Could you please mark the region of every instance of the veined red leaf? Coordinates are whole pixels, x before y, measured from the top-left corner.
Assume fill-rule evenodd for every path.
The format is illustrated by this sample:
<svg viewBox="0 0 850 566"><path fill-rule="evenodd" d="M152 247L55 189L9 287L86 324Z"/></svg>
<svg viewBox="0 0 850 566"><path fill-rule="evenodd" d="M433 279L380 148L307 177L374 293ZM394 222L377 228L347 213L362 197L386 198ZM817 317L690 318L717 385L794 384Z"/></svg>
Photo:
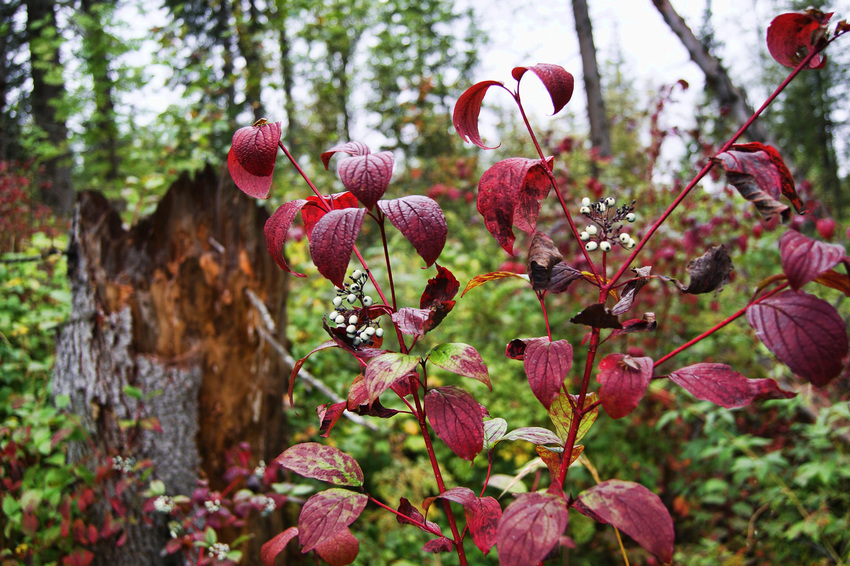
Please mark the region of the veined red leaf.
<svg viewBox="0 0 850 566"><path fill-rule="evenodd" d="M746 406L756 399L792 398L797 393L781 390L774 380L766 378L762 379L749 379L739 373L732 370L728 365L713 363L698 363L677 370L668 376L672 381L685 389L700 400L706 400L727 408L733 408Z"/></svg>
<svg viewBox="0 0 850 566"><path fill-rule="evenodd" d="M438 524L426 520L422 513L417 509L405 498L401 497L399 506L397 511L402 514L405 518L397 516L397 520L399 524L412 524L418 527L425 532L441 534L441 530ZM427 530L419 525L424 525L432 531Z"/></svg>
<svg viewBox="0 0 850 566"><path fill-rule="evenodd" d="M359 541L354 536L348 528L344 528L331 537L318 544L315 548L318 555L331 566L346 566L354 562L359 552Z"/></svg>
<svg viewBox="0 0 850 566"><path fill-rule="evenodd" d="M452 386L445 386L432 389L426 394L424 402L428 420L437 435L457 456L470 461L483 449L484 432L482 415L480 406L470 394L462 389Z"/></svg>
<svg viewBox="0 0 850 566"><path fill-rule="evenodd" d="M371 153L340 160L337 166L337 172L344 185L366 208L371 210L375 204L384 194L389 185L392 175L394 163L394 155L390 152L386 151L375 154Z"/></svg>
<svg viewBox="0 0 850 566"><path fill-rule="evenodd" d="M299 277L305 277L304 274L297 273L292 271L287 264L283 255L283 248L289 230L295 217L302 208L308 202L303 199L298 199L286 203L279 207L266 222L264 225L264 234L268 251L271 256L280 268L287 272Z"/></svg>
<svg viewBox="0 0 850 566"><path fill-rule="evenodd" d="M403 334L415 336L423 336L427 332L426 328L433 317L434 312L428 309L418 309L410 307L402 307L391 315L391 319L396 326Z"/></svg>
<svg viewBox="0 0 850 566"><path fill-rule="evenodd" d="M385 391L399 379L404 378L414 370L420 361L419 356L390 352L374 357L367 365L364 378L369 395L369 403L374 402Z"/></svg>
<svg viewBox="0 0 850 566"><path fill-rule="evenodd" d="M327 213L316 223L310 239L309 246L312 259L320 273L338 287L343 287L345 275L357 235L361 229L366 209L352 209L332 210Z"/></svg>
<svg viewBox="0 0 850 566"><path fill-rule="evenodd" d="M330 160L335 153L345 153L352 156L361 156L370 154L370 149L363 142L351 141L349 142L335 146L322 153L321 159L326 169L328 169Z"/></svg>
<svg viewBox="0 0 850 566"><path fill-rule="evenodd" d="M497 500L491 497L483 497L463 506L467 523L474 544L486 555L497 542L498 525L502 516L502 510Z"/></svg>
<svg viewBox="0 0 850 566"><path fill-rule="evenodd" d="M653 374L653 360L648 357L633 357L622 354L611 354L599 361L597 379L600 384L599 395L601 404L612 418L619 419L631 413L637 406L645 393Z"/></svg>
<svg viewBox="0 0 850 566"><path fill-rule="evenodd" d="M548 414L554 425L559 438L565 443L568 437L573 417L573 407L570 400L577 406L578 402L578 396L568 395L560 391L548 410ZM598 417L599 410L598 405L583 416L579 425L575 442L581 440ZM596 402L597 398L595 391L586 395L583 407L588 407L592 405Z"/></svg>
<svg viewBox="0 0 850 566"><path fill-rule="evenodd" d="M275 559L291 540L298 536L298 528L293 526L288 528L271 539L262 545L261 550L261 559L264 566L275 566Z"/></svg>
<svg viewBox="0 0 850 566"><path fill-rule="evenodd" d="M515 226L530 234L534 232L540 208L540 201L546 198L551 187L551 181L547 173L547 165L538 159L510 158L496 163L483 174L479 182L479 190L477 200L477 209L484 219L487 228L497 241L508 253L513 254L513 245L515 238L512 227ZM547 163L550 168L554 158L549 158Z"/></svg>
<svg viewBox="0 0 850 566"><path fill-rule="evenodd" d="M836 244L829 244L815 240L793 230L788 230L782 236L779 244L781 261L783 270L787 276L792 289L798 289L807 283L814 280L821 274L832 268L843 260L846 256L844 247Z"/></svg>
<svg viewBox="0 0 850 566"><path fill-rule="evenodd" d="M439 257L445 244L447 233L447 226L446 219L438 203L432 199L419 195L412 195L396 199L388 200L381 200L377 202L378 207L412 245L428 266L432 265Z"/></svg>
<svg viewBox="0 0 850 566"><path fill-rule="evenodd" d="M302 218L308 238L310 238L315 225L327 211L320 205L319 197L315 196L311 196L306 199L308 203L301 209ZM354 195L347 191L335 194L325 198L325 202L330 205L330 209L359 208L359 203Z"/></svg>
<svg viewBox="0 0 850 566"><path fill-rule="evenodd" d="M487 282L490 281L511 277L518 278L523 280L528 283L530 278L526 275L505 271L499 271L475 276L467 285L461 295L462 298L466 292Z"/></svg>
<svg viewBox="0 0 850 566"><path fill-rule="evenodd" d="M794 68L811 52L822 48L826 45L827 35L827 24L833 13L824 13L815 9L810 9L804 12L780 14L772 21L767 31L767 43L769 51L775 60L786 67ZM826 55L818 54L809 62L808 67L814 69L822 68L826 62Z"/></svg>
<svg viewBox="0 0 850 566"><path fill-rule="evenodd" d="M311 442L294 445L288 449L275 459L276 463L304 477L316 479L337 485L356 487L363 484L363 473L355 459L334 447Z"/></svg>
<svg viewBox="0 0 850 566"><path fill-rule="evenodd" d="M567 527L568 512L564 499L549 493L527 493L521 495L505 509L502 515L496 537L500 564L504 566L527 566L542 561L556 545Z"/></svg>
<svg viewBox="0 0 850 566"><path fill-rule="evenodd" d="M573 359L573 348L566 340L551 341L547 338L537 338L526 342L524 358L524 368L532 391L535 396L544 406L548 410L554 398L562 388L564 380L572 367Z"/></svg>
<svg viewBox="0 0 850 566"><path fill-rule="evenodd" d="M494 149L499 146L489 147L483 144L478 127L478 121L483 99L490 86L498 86L510 92L501 82L490 80L477 83L465 91L459 98L453 112L453 126L464 142L470 142L483 149Z"/></svg>
<svg viewBox="0 0 850 566"><path fill-rule="evenodd" d="M442 536L428 542L422 547L422 551L424 552L437 554L438 553L450 552L453 548L451 540L446 537Z"/></svg>
<svg viewBox="0 0 850 566"><path fill-rule="evenodd" d="M526 71L532 71L541 80L550 96L554 108L553 115L558 113L571 99L574 89L574 80L573 75L560 66L552 64L538 64L531 67L515 67L512 71L513 78L519 83Z"/></svg>
<svg viewBox="0 0 850 566"><path fill-rule="evenodd" d="M234 134L231 148L228 154L228 169L234 182L240 190L253 197L263 199L267 198L271 186L273 173L281 134L281 122L270 123L262 120L255 125L241 128Z"/></svg>
<svg viewBox="0 0 850 566"><path fill-rule="evenodd" d="M426 498L422 505L426 512L426 514L432 503L438 499L443 499L464 505L471 503L477 499L476 495L471 489L464 487L455 487L445 491L439 495Z"/></svg>
<svg viewBox="0 0 850 566"><path fill-rule="evenodd" d="M427 360L436 366L450 372L477 380L485 384L492 390L487 368L480 354L471 346L461 343L446 343L435 346L427 355Z"/></svg>
<svg viewBox="0 0 850 566"><path fill-rule="evenodd" d="M653 554L666 564L672 561L675 535L671 516L659 497L640 484L619 480L608 480L586 490L580 494L575 506L578 511L598 521L612 525L632 538L645 549Z"/></svg>
<svg viewBox="0 0 850 566"><path fill-rule="evenodd" d="M848 350L847 330L844 321L832 305L825 301L802 291L786 290L750 306L747 310L747 320L758 337L773 354L796 374L817 386L823 387L841 373Z"/></svg>
<svg viewBox="0 0 850 566"><path fill-rule="evenodd" d="M520 427L502 436L501 440L506 440L510 441L517 440L522 440L530 442L536 445L563 445L563 441L553 432L547 429L540 427Z"/></svg>
<svg viewBox="0 0 850 566"><path fill-rule="evenodd" d="M302 553L306 553L333 538L336 534L345 529L359 517L368 502L368 495L339 488L332 488L313 495L304 504L299 515L298 522L299 539L302 549Z"/></svg>

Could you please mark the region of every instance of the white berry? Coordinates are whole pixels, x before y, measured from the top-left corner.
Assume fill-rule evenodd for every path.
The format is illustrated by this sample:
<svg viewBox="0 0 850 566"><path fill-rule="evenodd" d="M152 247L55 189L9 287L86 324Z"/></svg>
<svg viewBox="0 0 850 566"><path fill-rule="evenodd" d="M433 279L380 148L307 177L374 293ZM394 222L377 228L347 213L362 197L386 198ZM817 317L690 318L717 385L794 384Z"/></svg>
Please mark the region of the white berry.
<svg viewBox="0 0 850 566"><path fill-rule="evenodd" d="M610 206L614 206L615 202L616 202L614 198L612 197L607 197L605 200L605 204L610 207Z"/></svg>
<svg viewBox="0 0 850 566"><path fill-rule="evenodd" d="M603 252L607 252L611 250L611 244L607 241L603 241L605 242L600 243L599 247Z"/></svg>
<svg viewBox="0 0 850 566"><path fill-rule="evenodd" d="M598 246L597 242L593 241L590 242L589 242L585 245L585 249L590 252L594 251L596 250Z"/></svg>
<svg viewBox="0 0 850 566"><path fill-rule="evenodd" d="M380 338L383 336L384 332L385 331L381 328L377 328L375 331L375 336L379 338Z"/></svg>
<svg viewBox="0 0 850 566"><path fill-rule="evenodd" d="M334 307L339 307L342 303L342 297L339 296L335 296L332 302Z"/></svg>
<svg viewBox="0 0 850 566"><path fill-rule="evenodd" d="M590 210L589 206L582 206L580 209L580 213L583 214L590 214Z"/></svg>
<svg viewBox="0 0 850 566"><path fill-rule="evenodd" d="M354 271L351 276L353 280L358 280L362 277L363 273L358 269Z"/></svg>
<svg viewBox="0 0 850 566"><path fill-rule="evenodd" d="M631 223L634 222L635 222L636 218L637 218L635 213L628 213L626 216L626 220Z"/></svg>
<svg viewBox="0 0 850 566"><path fill-rule="evenodd" d="M373 303L373 299L369 296L364 296L362 300L363 306L367 307L371 306Z"/></svg>
<svg viewBox="0 0 850 566"><path fill-rule="evenodd" d="M342 315L337 315L339 316L335 317L334 322L336 322L336 324L341 325L345 323L345 317Z"/></svg>
<svg viewBox="0 0 850 566"><path fill-rule="evenodd" d="M586 241L590 239L590 235L588 232L584 231L580 233L580 238L582 241Z"/></svg>
<svg viewBox="0 0 850 566"><path fill-rule="evenodd" d="M596 235L598 231L597 227L594 225L588 225L585 230L588 234L592 235Z"/></svg>
<svg viewBox="0 0 850 566"><path fill-rule="evenodd" d="M632 238L626 233L621 233L619 236L619 241L624 244L628 243L628 241Z"/></svg>
<svg viewBox="0 0 850 566"><path fill-rule="evenodd" d="M351 315L348 320L348 321L350 325L354 325L357 324L358 320L358 317L355 315Z"/></svg>
<svg viewBox="0 0 850 566"><path fill-rule="evenodd" d="M356 295L353 294L349 294L346 300L351 304L353 304L357 299Z"/></svg>
<svg viewBox="0 0 850 566"><path fill-rule="evenodd" d="M589 207L591 203L591 202L590 198L586 197L584 197L581 202L581 205L585 207Z"/></svg>

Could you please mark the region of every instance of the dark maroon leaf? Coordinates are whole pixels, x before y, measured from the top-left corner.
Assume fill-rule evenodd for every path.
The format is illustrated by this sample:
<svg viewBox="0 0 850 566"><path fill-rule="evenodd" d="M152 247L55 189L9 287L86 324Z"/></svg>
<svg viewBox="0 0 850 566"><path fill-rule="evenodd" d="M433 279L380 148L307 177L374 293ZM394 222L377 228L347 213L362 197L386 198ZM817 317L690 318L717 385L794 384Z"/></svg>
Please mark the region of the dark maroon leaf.
<svg viewBox="0 0 850 566"><path fill-rule="evenodd" d="M757 336L773 354L796 374L822 388L841 373L848 348L847 330L844 321L831 304L803 291L786 290L750 306L747 310L747 319Z"/></svg>
<svg viewBox="0 0 850 566"><path fill-rule="evenodd" d="M620 329L623 327L615 315L611 314L611 310L607 308L604 304L596 303L584 309L569 321L576 324L582 324L597 328L607 328Z"/></svg>
<svg viewBox="0 0 850 566"><path fill-rule="evenodd" d="M827 24L833 13L824 13L813 8L801 13L786 13L776 17L771 23L767 31L767 43L769 51L775 60L786 67L794 68L810 53L825 47L827 39ZM824 66L826 62L826 55L819 54L814 56L808 64L808 68L816 69Z"/></svg>
<svg viewBox="0 0 850 566"><path fill-rule="evenodd" d="M793 230L788 230L783 235L779 242L782 267L792 288L796 290L835 266L843 260L846 254L843 246L835 244L829 244L815 240Z"/></svg>
<svg viewBox="0 0 850 566"><path fill-rule="evenodd" d="M675 371L668 376L671 380L685 389L700 400L706 400L727 408L733 408L746 406L756 399L774 399L795 397L796 393L782 390L773 379L749 379L741 374L734 371L727 365L714 363L698 363Z"/></svg>
<svg viewBox="0 0 850 566"><path fill-rule="evenodd" d="M538 338L527 341L524 356L524 368L532 391L535 396L544 406L548 410L554 398L562 388L564 380L572 367L573 359L573 348L566 340L559 340L550 342L548 338Z"/></svg>
<svg viewBox="0 0 850 566"><path fill-rule="evenodd" d="M271 256L280 268L299 277L304 277L304 274L297 273L292 271L287 264L283 255L283 247L285 243L287 235L295 217L308 202L303 199L298 199L286 203L279 207L266 222L264 226L264 233L268 251Z"/></svg>
<svg viewBox="0 0 850 566"><path fill-rule="evenodd" d="M355 459L335 447L323 445L318 443L309 442L291 446L275 459L276 463L304 477L316 479L337 485L357 487L363 484L363 473Z"/></svg>
<svg viewBox="0 0 850 566"><path fill-rule="evenodd" d="M638 332L651 332L656 330L657 325L655 312L646 312L642 319L631 319L622 323L622 329L613 330L608 338L624 334Z"/></svg>
<svg viewBox="0 0 850 566"><path fill-rule="evenodd" d="M438 305L451 301L456 295L459 289L459 283L452 273L444 267L437 265L437 275L433 278L429 279L420 299L420 309L433 308Z"/></svg>
<svg viewBox="0 0 850 566"><path fill-rule="evenodd" d="M672 562L675 535L671 516L659 497L640 484L619 480L608 480L590 488L581 493L575 506L577 510L601 522L610 524L628 535L644 548L665 563Z"/></svg>
<svg viewBox="0 0 850 566"><path fill-rule="evenodd" d="M531 71L540 78L548 92L552 101L554 109L553 115L558 113L571 99L574 89L574 79L572 75L563 68L557 65L551 64L538 64L531 67L515 67L512 71L512 76L518 83L526 71Z"/></svg>
<svg viewBox="0 0 850 566"><path fill-rule="evenodd" d="M412 355L390 352L378 356L372 359L366 367L365 376L365 384L369 393L369 402L374 402L385 391L399 379L406 379L419 363L421 358Z"/></svg>
<svg viewBox="0 0 850 566"><path fill-rule="evenodd" d="M397 199L377 201L378 207L412 245L428 266L432 265L439 257L445 244L447 233L447 226L446 219L438 203L428 197L417 195L413 195Z"/></svg>
<svg viewBox="0 0 850 566"><path fill-rule="evenodd" d="M349 142L335 146L321 154L321 159L326 169L328 169L330 160L336 152L345 153L352 156L361 156L370 154L370 149L362 142L351 141Z"/></svg>
<svg viewBox="0 0 850 566"><path fill-rule="evenodd" d="M528 341L532 340L534 339L515 339L508 343L506 350L506 357L517 360L523 361Z"/></svg>
<svg viewBox="0 0 850 566"><path fill-rule="evenodd" d="M634 302L636 296L639 291L649 280L651 270L651 266L631 269L635 274L635 278L626 283L620 296L620 300L611 308L611 313L618 316L630 310Z"/></svg>
<svg viewBox="0 0 850 566"><path fill-rule="evenodd" d="M384 194L389 185L392 176L394 161L394 155L390 152L386 151L375 154L367 154L340 160L337 166L338 175L347 189L368 209L372 209L375 204Z"/></svg>
<svg viewBox="0 0 850 566"><path fill-rule="evenodd" d="M255 125L239 129L233 136L232 145L228 155L228 167L230 174L238 188L250 196L263 199L267 198L271 184L281 133L281 122L269 123L264 120L259 120Z"/></svg>
<svg viewBox="0 0 850 566"><path fill-rule="evenodd" d="M484 432L483 427L483 420L479 404L469 393L455 386L446 386L431 389L425 397L425 409L429 422L437 435L457 456L470 461L483 449Z"/></svg>
<svg viewBox="0 0 850 566"><path fill-rule="evenodd" d="M537 291L547 290L549 288L553 267L564 259L550 237L542 232L534 232L529 249L527 263L527 271L531 280L532 288Z"/></svg>
<svg viewBox="0 0 850 566"><path fill-rule="evenodd" d="M513 245L515 238L512 228L514 225L528 233L533 233L536 226L536 219L540 209L540 201L546 198L552 185L545 165L540 159L510 158L495 164L483 174L480 180L477 202L477 209L484 218L486 227L498 242L508 253L513 254ZM547 161L551 167L552 158Z"/></svg>
<svg viewBox="0 0 850 566"><path fill-rule="evenodd" d="M278 554L280 554L289 542L299 534L297 527L292 526L280 533L262 545L261 550L261 559L264 566L275 566L275 560Z"/></svg>
<svg viewBox="0 0 850 566"><path fill-rule="evenodd" d="M422 551L429 553L442 553L451 551L453 547L451 540L443 536L439 537L439 538L431 540L422 547Z"/></svg>
<svg viewBox="0 0 850 566"><path fill-rule="evenodd" d="M359 552L359 542L350 531L347 527L336 533L333 537L324 541L316 546L315 550L320 557L331 566L345 566L354 562Z"/></svg>
<svg viewBox="0 0 850 566"><path fill-rule="evenodd" d="M547 289L549 292L557 294L565 292L573 281L582 278L582 272L568 265L563 262L559 262L553 266L550 277L549 283Z"/></svg>
<svg viewBox="0 0 850 566"><path fill-rule="evenodd" d="M731 261L725 246L721 245L711 248L701 256L690 261L686 268L689 275L689 285L685 286L674 280L677 287L683 292L689 294L702 294L720 290L730 279L730 274L733 269Z"/></svg>
<svg viewBox="0 0 850 566"><path fill-rule="evenodd" d="M459 98L453 112L453 126L464 142L470 142L483 149L494 149L499 146L489 147L483 144L478 127L478 121L483 99L489 87L497 86L507 90L501 82L489 80L477 83L465 91Z"/></svg>
<svg viewBox="0 0 850 566"><path fill-rule="evenodd" d="M355 241L362 225L366 209L350 209L333 210L325 214L315 225L309 244L312 259L320 273L338 287L343 287L346 272Z"/></svg>
<svg viewBox="0 0 850 566"><path fill-rule="evenodd" d="M565 502L561 497L548 493L527 493L519 495L505 510L499 523L496 543L501 566L529 566L543 560L556 545L567 527L568 511Z"/></svg>
<svg viewBox="0 0 850 566"><path fill-rule="evenodd" d="M600 402L607 413L614 419L622 418L632 412L637 406L645 393L653 373L653 360L648 357L633 357L622 354L611 354L599 361L597 379L600 384L599 394Z"/></svg>
<svg viewBox="0 0 850 566"><path fill-rule="evenodd" d="M317 409L317 414L320 424L319 432L322 432L321 437L328 438L332 429L341 417L346 409L347 402L343 401L337 403L320 405Z"/></svg>
<svg viewBox="0 0 850 566"><path fill-rule="evenodd" d="M755 143L733 145L728 151L717 155L713 160L725 170L728 182L733 185L744 198L752 202L760 214L767 220L779 215L784 223L790 216L790 208L778 201L780 194L784 195L791 200L798 213L803 213L803 204L796 192L794 181L787 167L779 154L773 147L754 142Z"/></svg>
<svg viewBox="0 0 850 566"><path fill-rule="evenodd" d="M466 521L474 544L486 555L497 542L498 526L502 515L502 511L498 501L491 497L482 497L464 505Z"/></svg>
<svg viewBox="0 0 850 566"><path fill-rule="evenodd" d="M327 211L321 206L318 196L311 196L306 199L309 202L301 209L302 218L308 238L311 237L313 229L318 221ZM347 191L335 194L325 198L326 204L332 209L359 208L359 203L354 195Z"/></svg>
<svg viewBox="0 0 850 566"><path fill-rule="evenodd" d="M306 553L331 539L339 532L346 528L360 516L368 501L368 495L339 488L332 488L313 495L304 504L299 515L298 522L299 539L302 549L302 553Z"/></svg>
<svg viewBox="0 0 850 566"><path fill-rule="evenodd" d="M413 506L406 498L401 497L399 507L397 511L413 521L397 516L397 520L399 524L413 524L428 533L429 531L414 523L414 521L426 526L433 532L440 533L441 531L440 527L435 523L426 520L420 511Z"/></svg>

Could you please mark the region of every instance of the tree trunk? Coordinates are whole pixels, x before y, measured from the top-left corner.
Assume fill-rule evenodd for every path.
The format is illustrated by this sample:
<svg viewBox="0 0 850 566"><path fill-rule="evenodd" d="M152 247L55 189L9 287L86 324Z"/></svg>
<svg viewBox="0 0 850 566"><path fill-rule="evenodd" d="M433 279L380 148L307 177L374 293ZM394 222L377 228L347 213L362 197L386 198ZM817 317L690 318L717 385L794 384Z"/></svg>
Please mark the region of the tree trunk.
<svg viewBox="0 0 850 566"><path fill-rule="evenodd" d="M126 231L117 213L100 193L86 192L80 196L69 248L68 274L72 291L73 317L58 336L54 394L70 396L72 410L79 415L93 442L79 445L73 458L94 458L97 465L117 455L154 461L154 477L165 482L168 495L191 494L199 477L207 477L213 490L224 488L225 453L242 441L250 443L255 460L270 462L285 448L286 424L282 401L288 371L258 330L263 324L250 296L260 297L282 330L285 326L286 279L267 254L262 229L268 214L209 167L192 179L185 174L168 190L153 215ZM98 548L96 564L145 566L168 563L159 554L169 537L166 528L132 521L126 524L127 544L121 547L110 544ZM259 563L258 547L283 528L283 514L279 511L271 518L248 526L255 536L246 555L247 563ZM134 442L119 425L119 421L138 417L158 417L162 432L144 431ZM123 392L128 384L152 396L141 404ZM140 516L139 493L128 508L134 520ZM280 329L276 340L284 341Z"/></svg>
<svg viewBox="0 0 850 566"><path fill-rule="evenodd" d="M677 13L668 0L651 0L667 24L680 40L688 52L691 58L700 68L705 76L707 90L713 92L722 108L728 109L729 116L739 124L745 123L752 115L754 111L747 101L745 92L733 84L726 70L698 39L681 16ZM748 129L745 136L752 141L759 141L771 143L771 137L759 122L754 122Z"/></svg>
<svg viewBox="0 0 850 566"><path fill-rule="evenodd" d="M582 62L592 146L600 157L609 157L612 152L608 123L601 86L601 82L597 62L595 45L593 40L592 27L586 0L573 0L572 3Z"/></svg>
<svg viewBox="0 0 850 566"><path fill-rule="evenodd" d="M247 15L243 10L241 0L236 0L233 11L237 20L237 40L240 52L245 60L245 92L246 102L251 106L255 120L265 117L265 110L262 104L261 98L265 69L262 58L261 47L257 37L261 30L259 20L259 11L254 0L248 0L248 8Z"/></svg>
<svg viewBox="0 0 850 566"><path fill-rule="evenodd" d="M35 124L44 134L40 145L49 148L50 156L43 161L44 173L39 180L42 201L60 214L70 214L74 199L70 171L66 122L57 107L64 97L64 85L61 79L56 77L57 70L61 68L58 40L61 36L56 28L55 2L48 0L26 0L27 15L26 36L30 51L30 70L32 82L30 101L31 111Z"/></svg>

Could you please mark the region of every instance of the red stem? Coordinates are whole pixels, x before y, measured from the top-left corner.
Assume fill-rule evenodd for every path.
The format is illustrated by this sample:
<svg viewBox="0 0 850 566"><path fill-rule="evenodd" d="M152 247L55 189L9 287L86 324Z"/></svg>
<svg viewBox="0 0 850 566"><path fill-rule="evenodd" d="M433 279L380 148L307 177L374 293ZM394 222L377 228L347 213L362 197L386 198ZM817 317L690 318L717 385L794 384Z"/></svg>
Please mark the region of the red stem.
<svg viewBox="0 0 850 566"><path fill-rule="evenodd" d="M401 513L376 499L372 496L367 494L370 501L381 507L402 518L416 526L434 535L441 536L441 532L408 516Z"/></svg>

